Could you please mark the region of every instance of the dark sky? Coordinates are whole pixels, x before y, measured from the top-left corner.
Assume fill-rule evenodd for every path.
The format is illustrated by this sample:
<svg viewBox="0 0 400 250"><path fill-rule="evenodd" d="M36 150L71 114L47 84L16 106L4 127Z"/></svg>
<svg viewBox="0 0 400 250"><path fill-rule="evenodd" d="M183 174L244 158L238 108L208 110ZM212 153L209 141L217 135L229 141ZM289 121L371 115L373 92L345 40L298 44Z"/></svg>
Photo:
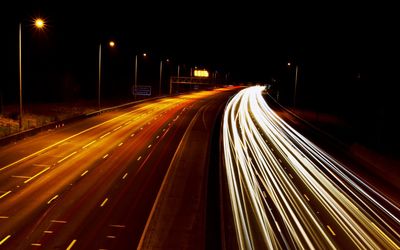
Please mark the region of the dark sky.
<svg viewBox="0 0 400 250"><path fill-rule="evenodd" d="M98 46L113 38L117 43L119 56L123 62L133 61L135 53L145 51L152 55L154 61L168 57L173 64L202 65L223 72L229 72L232 78L239 81L269 81L272 77L279 78L287 69L286 64L289 60L300 65L303 76L311 80L319 74L339 78L344 74L358 74L363 71L371 73L371 69L375 69L377 75L398 63L396 59L398 42L397 36L398 26L396 8L384 4L357 2L310 3L279 1L279 4L263 1L231 1L227 2L207 1L200 2L194 1L85 1L81 0L57 1L9 1L3 4L1 17L4 37L1 42L8 74L15 73L17 56L18 23L23 22L23 59L26 64L31 64L33 60L44 67L33 71L58 71L63 68L95 74ZM31 19L37 16L43 16L47 22L47 31L39 33L30 27ZM25 71L29 74L30 65L24 65ZM132 69L133 65L125 64L121 67ZM11 79L15 76L7 76Z"/></svg>
<svg viewBox="0 0 400 250"><path fill-rule="evenodd" d="M206 1L201 2L189 1L176 2L170 1L43 1L16 1L8 8L3 8L3 29L7 30L6 36L14 42L15 30L18 22L23 21L26 26L32 17L43 16L48 21L47 42L61 50L71 50L71 53L91 50L90 46L109 39L115 39L125 53L141 50L147 50L163 56L169 56L182 63L218 65L237 71L237 76L253 78L245 72L261 77L266 74L259 69L268 68L266 73L289 59L303 62L307 60L314 63L323 60L329 63L339 61L352 62L362 61L371 56L378 57L386 52L395 35L396 22L394 10L389 6L361 3L296 3L281 1L278 5L269 2L233 1L228 2Z"/></svg>
<svg viewBox="0 0 400 250"><path fill-rule="evenodd" d="M18 102L18 23L22 22L23 40L23 89L25 102L50 100L57 101L78 98L96 98L98 66L98 47L111 39L116 41L117 49L103 51L103 78L104 92L110 96L125 95L129 96L134 74L134 55L140 52L146 52L151 55L149 60L140 65L141 82L158 84L158 63L161 58L171 58L171 63L165 75L176 75L177 64L186 69L195 66L203 66L223 74L229 73L230 79L237 82L250 81L267 81L276 80L283 100L289 105L293 95L294 69L286 67L289 60L299 67L298 96L299 105L342 114L353 119L367 134L372 131L377 134L373 140L381 140L381 133L388 135L398 127L393 119L399 115L399 98L396 89L399 84L399 17L396 6L381 2L317 1L312 3L280 1L273 3L269 1L200 1L88 1L82 0L56 1L39 0L35 1L7 1L2 3L0 19L2 25L1 48L0 87L1 101L6 104ZM48 26L44 32L37 32L31 26L31 20L38 16L45 17ZM382 132L388 125L391 129Z"/></svg>

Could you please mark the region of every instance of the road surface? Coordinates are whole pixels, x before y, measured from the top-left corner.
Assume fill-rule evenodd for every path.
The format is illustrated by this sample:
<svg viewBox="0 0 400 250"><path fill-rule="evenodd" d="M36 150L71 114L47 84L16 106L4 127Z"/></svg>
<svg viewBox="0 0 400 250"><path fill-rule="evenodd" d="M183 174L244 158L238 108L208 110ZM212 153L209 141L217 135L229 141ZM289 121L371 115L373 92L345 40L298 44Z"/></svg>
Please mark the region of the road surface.
<svg viewBox="0 0 400 250"><path fill-rule="evenodd" d="M215 100L226 101L235 89L228 88L183 95L140 104L134 107L108 113L72 124L56 130L47 132L2 148L0 155L0 248L11 249L133 249L137 247L162 183L176 152L182 151L182 140L193 118L199 115L209 101ZM207 160L199 158L200 162Z"/></svg>

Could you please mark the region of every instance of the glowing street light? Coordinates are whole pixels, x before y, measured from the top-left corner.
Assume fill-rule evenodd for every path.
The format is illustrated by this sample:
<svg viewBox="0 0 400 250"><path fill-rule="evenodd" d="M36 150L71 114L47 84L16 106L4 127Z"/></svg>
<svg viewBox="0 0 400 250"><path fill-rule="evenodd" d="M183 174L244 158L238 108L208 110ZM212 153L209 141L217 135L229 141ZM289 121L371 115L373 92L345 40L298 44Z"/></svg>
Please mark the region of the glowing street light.
<svg viewBox="0 0 400 250"><path fill-rule="evenodd" d="M41 29L45 27L45 23L43 19L39 18L37 18L34 23L35 23L35 26L40 29Z"/></svg>
<svg viewBox="0 0 400 250"><path fill-rule="evenodd" d="M22 130L23 124L23 111L22 92L22 24L20 21L19 26L19 129ZM38 18L32 21L34 21L34 26L39 29L44 29L45 27L45 23L44 19L40 18Z"/></svg>

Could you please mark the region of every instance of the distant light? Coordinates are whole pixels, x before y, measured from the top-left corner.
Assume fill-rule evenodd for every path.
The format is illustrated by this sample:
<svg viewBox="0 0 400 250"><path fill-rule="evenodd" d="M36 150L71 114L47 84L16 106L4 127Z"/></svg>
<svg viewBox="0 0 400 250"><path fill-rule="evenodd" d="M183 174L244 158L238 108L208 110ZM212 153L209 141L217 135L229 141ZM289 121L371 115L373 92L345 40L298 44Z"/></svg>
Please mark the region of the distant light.
<svg viewBox="0 0 400 250"><path fill-rule="evenodd" d="M110 41L109 44L110 47L114 47L115 46L115 42L114 41Z"/></svg>
<svg viewBox="0 0 400 250"><path fill-rule="evenodd" d="M143 53L143 56L146 57L148 55L145 53Z"/></svg>
<svg viewBox="0 0 400 250"><path fill-rule="evenodd" d="M199 70L195 69L194 72L194 76L197 77L209 77L209 72L206 70Z"/></svg>
<svg viewBox="0 0 400 250"><path fill-rule="evenodd" d="M289 66L291 66L291 63L289 62L286 64Z"/></svg>
<svg viewBox="0 0 400 250"><path fill-rule="evenodd" d="M40 18L35 19L35 23L34 21L36 27L40 29L44 28L45 24L44 20Z"/></svg>

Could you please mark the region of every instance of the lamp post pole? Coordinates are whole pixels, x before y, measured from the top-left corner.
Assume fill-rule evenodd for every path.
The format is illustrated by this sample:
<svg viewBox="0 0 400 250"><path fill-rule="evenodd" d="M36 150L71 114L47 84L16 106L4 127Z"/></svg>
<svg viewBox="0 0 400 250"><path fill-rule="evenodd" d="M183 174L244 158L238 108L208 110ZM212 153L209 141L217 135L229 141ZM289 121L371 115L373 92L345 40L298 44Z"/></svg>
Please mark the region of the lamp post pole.
<svg viewBox="0 0 400 250"><path fill-rule="evenodd" d="M18 34L19 38L18 37L19 43L19 53L18 51L19 59L19 130L23 130L23 110L22 91L22 24L20 21L19 26L19 30ZM45 22L42 18L38 18L34 20L34 26L38 29L44 29L45 27Z"/></svg>
<svg viewBox="0 0 400 250"><path fill-rule="evenodd" d="M98 63L98 110L101 110L101 76L102 58L102 46L100 42L99 46ZM114 41L110 41L108 44L111 48L115 47L116 45Z"/></svg>
<svg viewBox="0 0 400 250"><path fill-rule="evenodd" d="M298 66L296 63L295 68L295 72L294 87L293 103L293 107L297 106L296 105L296 99L297 91L298 75ZM287 64L289 68L291 67L291 63L289 61Z"/></svg>
<svg viewBox="0 0 400 250"><path fill-rule="evenodd" d="M101 102L100 98L101 94L101 53L102 51L101 46L101 42L99 46L98 63L98 110L101 110Z"/></svg>
<svg viewBox="0 0 400 250"><path fill-rule="evenodd" d="M162 84L161 85L162 81L162 72L163 62L164 61L160 60L160 68L159 83L159 96L161 96L162 92L161 88Z"/></svg>
<svg viewBox="0 0 400 250"><path fill-rule="evenodd" d="M295 68L295 75L294 90L294 98L293 102L295 108L296 106L296 99L297 91L298 75L298 65L296 65Z"/></svg>
<svg viewBox="0 0 400 250"><path fill-rule="evenodd" d="M136 100L137 84L137 69L138 57L136 53L135 58L135 71L134 86L134 100Z"/></svg>
<svg viewBox="0 0 400 250"><path fill-rule="evenodd" d="M22 101L22 48L21 50L22 44L22 30L21 23L19 23L19 114L20 112L19 119L19 129L22 130L22 118L23 114Z"/></svg>

